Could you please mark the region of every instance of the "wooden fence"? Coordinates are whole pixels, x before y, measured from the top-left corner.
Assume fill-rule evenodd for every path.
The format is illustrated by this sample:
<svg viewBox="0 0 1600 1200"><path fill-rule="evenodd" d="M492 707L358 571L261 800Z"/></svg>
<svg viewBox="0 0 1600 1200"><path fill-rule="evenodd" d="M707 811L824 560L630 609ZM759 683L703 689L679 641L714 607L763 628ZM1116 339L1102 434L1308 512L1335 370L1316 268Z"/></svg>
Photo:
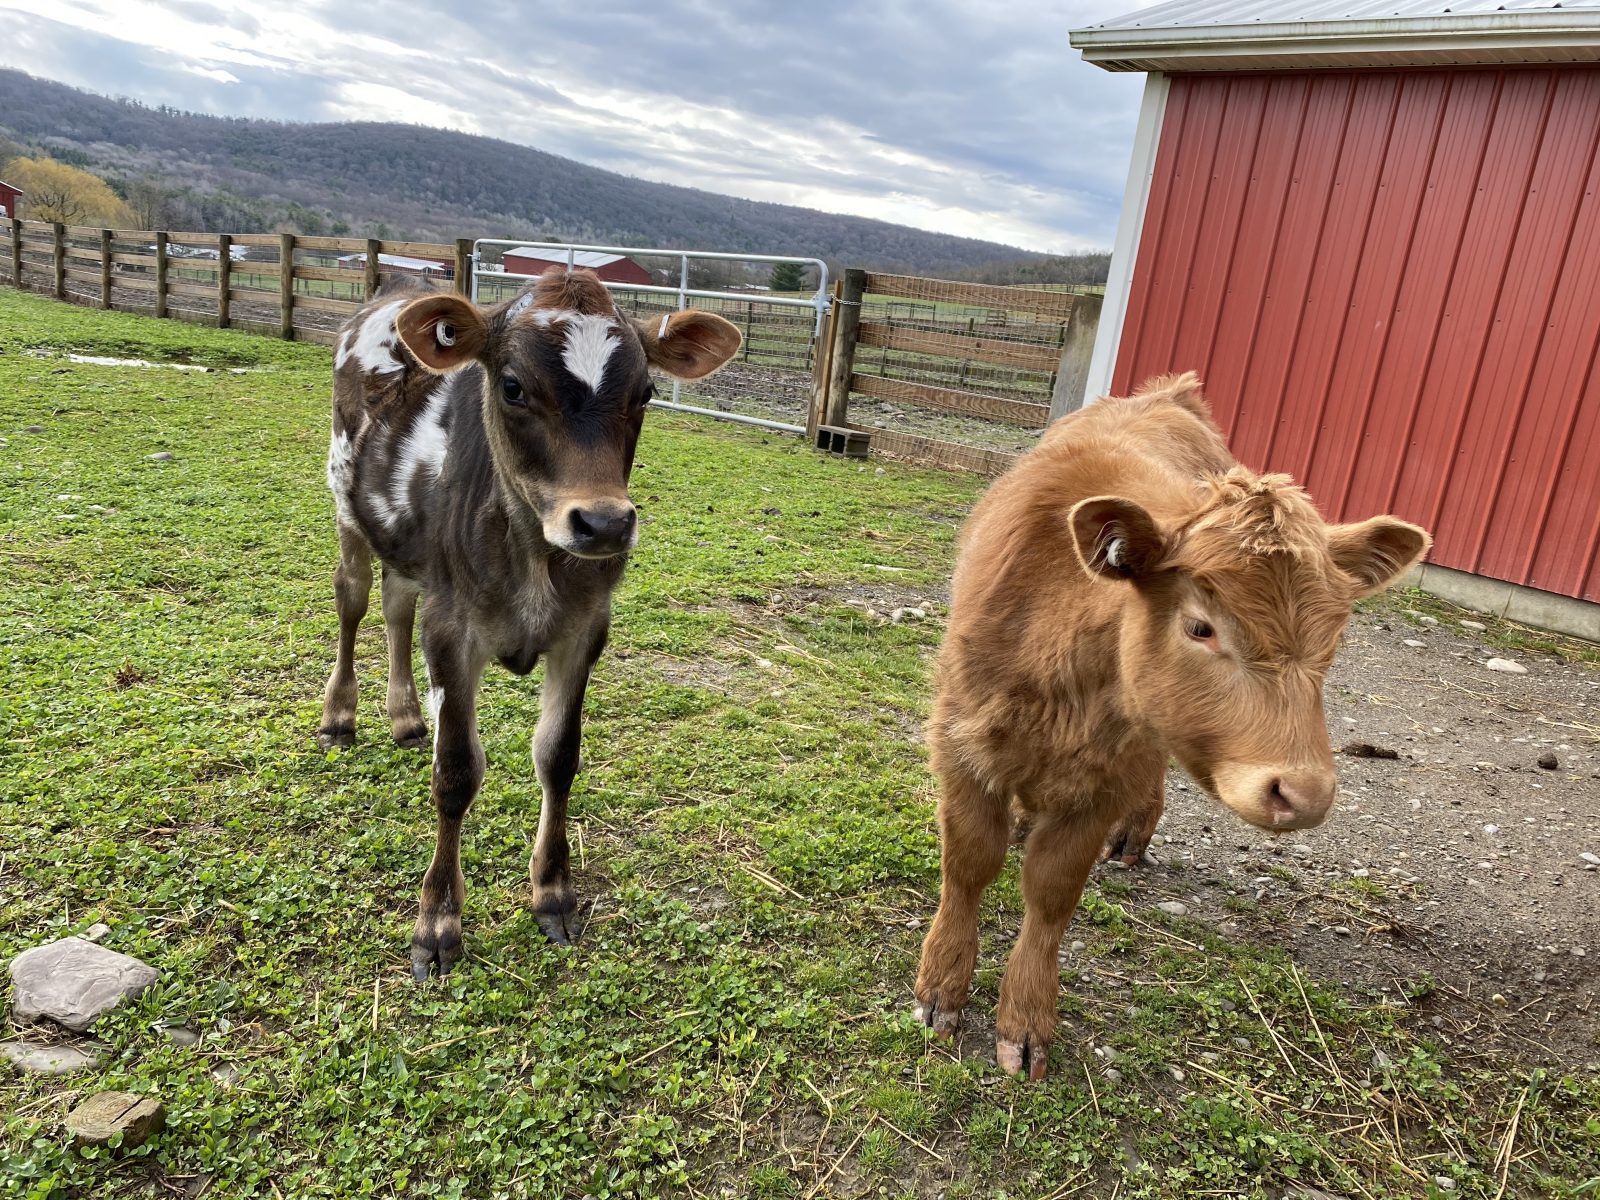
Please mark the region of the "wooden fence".
<svg viewBox="0 0 1600 1200"><path fill-rule="evenodd" d="M808 425L814 436L818 425L870 434L871 447L902 458L993 475L1005 471L1052 418L1076 407L1081 398L1101 305L1100 295L986 285L850 270L836 288L825 388L821 388ZM858 413L877 422L857 422Z"/></svg>
<svg viewBox="0 0 1600 1200"><path fill-rule="evenodd" d="M375 292L382 274L392 269L380 255L399 255L438 263L437 277L453 281L456 290L466 295L470 288L471 241L444 244L273 234L229 234L103 229L6 218L0 222L0 259L11 284L74 302L332 345L339 325Z"/></svg>

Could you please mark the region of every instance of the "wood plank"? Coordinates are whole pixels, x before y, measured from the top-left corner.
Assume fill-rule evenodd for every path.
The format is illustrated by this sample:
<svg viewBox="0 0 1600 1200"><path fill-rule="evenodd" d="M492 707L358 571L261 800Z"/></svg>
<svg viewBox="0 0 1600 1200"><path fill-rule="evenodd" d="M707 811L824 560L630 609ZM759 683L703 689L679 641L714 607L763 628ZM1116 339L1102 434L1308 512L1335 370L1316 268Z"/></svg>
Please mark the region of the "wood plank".
<svg viewBox="0 0 1600 1200"><path fill-rule="evenodd" d="M98 246L91 248L85 248L68 245L65 250L66 258L70 261L83 261L92 262L98 265L101 260L101 254Z"/></svg>
<svg viewBox="0 0 1600 1200"><path fill-rule="evenodd" d="M232 239L235 245L239 245L263 247L278 247L282 244L280 235L274 234L233 234Z"/></svg>
<svg viewBox="0 0 1600 1200"><path fill-rule="evenodd" d="M296 279L344 282L360 288L363 278L364 262L356 268L316 267L297 264L294 273Z"/></svg>
<svg viewBox="0 0 1600 1200"><path fill-rule="evenodd" d="M158 265L159 258L157 254L114 252L111 259L115 264L154 267Z"/></svg>
<svg viewBox="0 0 1600 1200"><path fill-rule="evenodd" d="M358 299L339 299L307 295L296 292L293 303L295 309L327 312L347 315L356 312L364 302Z"/></svg>
<svg viewBox="0 0 1600 1200"><path fill-rule="evenodd" d="M857 334L858 344L933 356L988 363L1051 374L1059 363L1060 347L1011 342L917 329L907 329L885 321L861 320Z"/></svg>
<svg viewBox="0 0 1600 1200"><path fill-rule="evenodd" d="M308 342L328 346L334 345L338 337L338 331L299 325L295 325L294 330L294 340Z"/></svg>
<svg viewBox="0 0 1600 1200"><path fill-rule="evenodd" d="M70 281L93 282L97 289L101 278L101 273L97 266L94 270L69 266L64 269L64 277Z"/></svg>
<svg viewBox="0 0 1600 1200"><path fill-rule="evenodd" d="M942 440L895 432L851 423L849 429L870 433L871 449L911 461L943 468L965 470L992 477L1000 475L1013 466L1019 458L1018 454L967 446Z"/></svg>
<svg viewBox="0 0 1600 1200"><path fill-rule="evenodd" d="M214 300L217 294L216 283L188 280L170 276L167 283L167 289L170 294L176 296L189 296Z"/></svg>
<svg viewBox="0 0 1600 1200"><path fill-rule="evenodd" d="M280 294L277 288L268 289L244 286L230 286L229 295L231 300L267 305L276 307L279 302Z"/></svg>
<svg viewBox="0 0 1600 1200"><path fill-rule="evenodd" d="M249 275L258 275L268 277L276 281L280 276L280 264L273 262L256 262L247 260L240 262L236 262L231 265L231 272L235 277ZM276 291L278 286L274 281L273 287Z"/></svg>
<svg viewBox="0 0 1600 1200"><path fill-rule="evenodd" d="M178 243L189 245L198 245L210 248L217 247L220 234L199 232L169 232L168 237L169 244Z"/></svg>
<svg viewBox="0 0 1600 1200"><path fill-rule="evenodd" d="M454 261L454 249L453 245L434 243L395 241L382 241L380 253L436 259L447 265ZM363 244L356 249L365 248Z"/></svg>
<svg viewBox="0 0 1600 1200"><path fill-rule="evenodd" d="M1035 289L968 283L910 276L876 273L869 273L867 280L868 294L977 306L1016 312L1026 312L1064 324L1070 317L1077 298L1072 294Z"/></svg>
<svg viewBox="0 0 1600 1200"><path fill-rule="evenodd" d="M849 380L852 392L886 401L911 404L954 414L1000 421L1030 429L1043 428L1049 421L1049 406L926 384L853 374Z"/></svg>
<svg viewBox="0 0 1600 1200"><path fill-rule="evenodd" d="M113 278L113 288L118 289L125 289L154 292L156 288L156 281L153 275L144 276L140 275L117 274Z"/></svg>
<svg viewBox="0 0 1600 1200"><path fill-rule="evenodd" d="M330 251L341 253L359 253L365 251L365 240L340 237L320 236L297 236L295 241L296 249L307 250Z"/></svg>

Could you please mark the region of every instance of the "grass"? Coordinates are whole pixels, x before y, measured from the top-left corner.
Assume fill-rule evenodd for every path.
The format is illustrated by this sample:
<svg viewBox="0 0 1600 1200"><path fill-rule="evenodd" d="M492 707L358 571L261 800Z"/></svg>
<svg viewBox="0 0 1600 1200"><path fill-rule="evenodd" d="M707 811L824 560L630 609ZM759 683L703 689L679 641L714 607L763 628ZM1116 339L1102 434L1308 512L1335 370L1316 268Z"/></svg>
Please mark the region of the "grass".
<svg viewBox="0 0 1600 1200"><path fill-rule="evenodd" d="M1281 953L1150 914L1135 878L1095 881L1071 935L1089 946L1073 960L1051 1079L1031 1087L998 1075L982 1034L1019 907L1014 869L992 891L965 1055L928 1043L907 1013L915 956L938 889L932 786L916 739L939 622L886 625L847 600L886 606L939 593L975 480L817 458L794 442L652 413L634 481L647 524L591 694L573 816L579 887L596 905L586 939L573 951L547 947L522 902L537 792L528 752L536 686L495 672L481 700L489 772L466 837L468 958L443 985L412 986L405 954L416 886L432 845L425 756L391 747L380 711L381 631L372 617L362 633L362 740L351 752L321 754L312 739L333 638L331 507L321 485L329 369L326 350L77 308L0 293L0 730L0 956L106 921L111 945L158 966L161 982L98 1025L104 1068L61 1080L0 1074L0 1195L24 1197L698 1196L1275 1197L1297 1180L1353 1197L1453 1195L1563 1197L1600 1186L1600 1086L1504 1060L1491 1069L1454 1063L1413 1015L1308 976ZM167 1132L129 1153L72 1149L63 1114L102 1087L161 1095L170 1114ZM83 366L23 354L32 348L261 368L238 376ZM160 1032L185 1024L203 1040L181 1049Z"/></svg>

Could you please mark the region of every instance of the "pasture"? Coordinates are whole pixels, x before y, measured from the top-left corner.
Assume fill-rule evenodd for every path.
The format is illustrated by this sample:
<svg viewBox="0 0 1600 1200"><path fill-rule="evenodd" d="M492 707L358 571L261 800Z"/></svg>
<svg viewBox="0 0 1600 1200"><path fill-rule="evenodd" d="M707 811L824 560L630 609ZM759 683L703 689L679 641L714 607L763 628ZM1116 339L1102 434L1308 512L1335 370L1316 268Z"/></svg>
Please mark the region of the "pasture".
<svg viewBox="0 0 1600 1200"><path fill-rule="evenodd" d="M443 983L413 986L406 944L433 832L426 753L392 746L381 713L382 627L374 612L362 628L358 745L324 754L313 737L334 643L332 505L322 482L331 366L327 349L77 308L5 291L0 311L0 956L106 922L109 944L159 968L160 983L98 1024L102 1068L62 1079L0 1073L0 1193L37 1200L65 1197L1050 1197L1337 1196L1565 1197L1600 1189L1600 1084L1593 972L1596 874L1573 857L1593 831L1596 669L1591 653L1495 625L1481 635L1416 622L1458 616L1408 596L1364 604L1329 696L1335 746L1351 738L1404 746L1397 762L1340 761L1353 804L1288 850L1173 783L1163 865L1095 874L1064 948L1063 1026L1043 1084L1015 1083L993 1066L990 1022L1003 954L1021 917L1014 861L989 895L969 1024L953 1044L931 1042L909 1015L917 951L937 896L933 790L919 739L956 531L980 480L817 457L795 441L652 412L633 479L644 527L590 693L572 812L575 878L589 923L578 947L549 947L521 900L538 795L529 753L537 680L489 674L479 710L489 771L465 832L468 956ZM168 1130L130 1153L73 1149L60 1120L77 1101L106 1086L162 1096ZM1505 874L1468 887L1435 844L1490 819L1520 835ZM1527 678L1474 683L1485 637L1537 666ZM71 363L65 351L210 365L212 373ZM1561 740L1564 770L1539 772L1515 737ZM1400 638L1427 640L1439 663L1405 660ZM1507 908L1537 885L1549 907Z"/></svg>

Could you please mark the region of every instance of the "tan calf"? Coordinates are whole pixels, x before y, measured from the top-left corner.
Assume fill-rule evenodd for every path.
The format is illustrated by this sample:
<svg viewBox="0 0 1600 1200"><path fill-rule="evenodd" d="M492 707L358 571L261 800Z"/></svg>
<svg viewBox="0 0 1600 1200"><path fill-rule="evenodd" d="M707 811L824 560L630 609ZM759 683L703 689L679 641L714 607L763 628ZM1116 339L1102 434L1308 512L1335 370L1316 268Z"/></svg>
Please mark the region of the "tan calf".
<svg viewBox="0 0 1600 1200"><path fill-rule="evenodd" d="M1257 475L1234 462L1201 396L1199 380L1190 374L1154 380L1132 398L1104 400L1062 420L979 503L963 531L949 629L939 661L928 745L941 788L942 887L939 909L924 945L916 987L919 1017L941 1034L952 1031L966 1002L976 959L978 900L1002 867L1014 803L1027 827L1022 873L1025 919L1002 982L997 1023L997 1059L1009 1071L1042 1077L1056 1021L1059 943L1092 865L1103 854L1137 862L1161 814L1165 765L1175 758L1205 790L1253 825L1279 831L1319 825L1333 804L1336 782L1322 705L1322 687L1355 599L1383 588L1427 552L1426 532L1387 515L1350 525L1328 525L1287 475Z"/></svg>

